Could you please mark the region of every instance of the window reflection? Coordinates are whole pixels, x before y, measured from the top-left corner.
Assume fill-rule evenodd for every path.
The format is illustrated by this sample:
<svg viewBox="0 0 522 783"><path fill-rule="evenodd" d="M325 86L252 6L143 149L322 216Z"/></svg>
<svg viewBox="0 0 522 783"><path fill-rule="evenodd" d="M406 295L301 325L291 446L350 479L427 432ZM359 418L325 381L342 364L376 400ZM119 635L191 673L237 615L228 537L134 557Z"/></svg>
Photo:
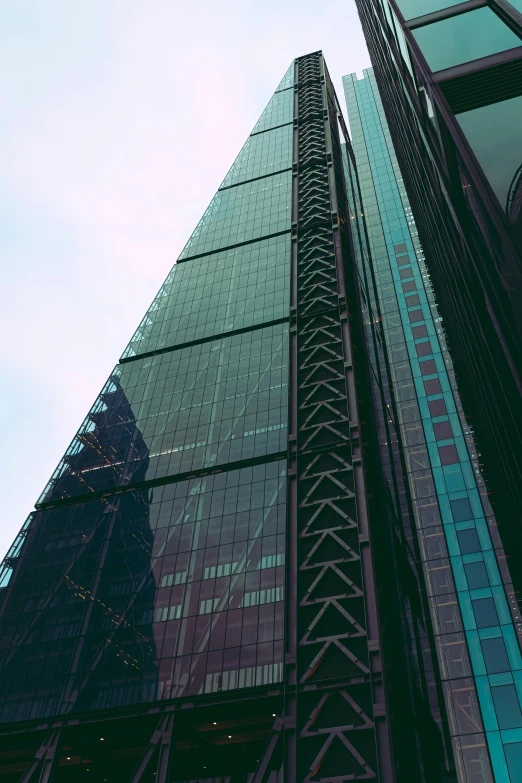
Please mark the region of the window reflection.
<svg viewBox="0 0 522 783"><path fill-rule="evenodd" d="M490 184L511 222L516 223L520 221L522 214L522 146L520 142L522 126L522 96L510 99L456 115L457 119Z"/></svg>
<svg viewBox="0 0 522 783"><path fill-rule="evenodd" d="M467 0L397 0L397 4L406 21L428 14L458 5Z"/></svg>
<svg viewBox="0 0 522 783"><path fill-rule="evenodd" d="M286 460L279 461L194 479L38 512L33 523L34 531L23 550L4 605L0 629L0 722L44 717L64 711L85 711L179 696L263 685L282 680L282 654L286 508Z"/></svg>
<svg viewBox="0 0 522 783"><path fill-rule="evenodd" d="M438 71L520 46L522 41L489 7L483 7L470 12L431 24L412 31L432 71Z"/></svg>

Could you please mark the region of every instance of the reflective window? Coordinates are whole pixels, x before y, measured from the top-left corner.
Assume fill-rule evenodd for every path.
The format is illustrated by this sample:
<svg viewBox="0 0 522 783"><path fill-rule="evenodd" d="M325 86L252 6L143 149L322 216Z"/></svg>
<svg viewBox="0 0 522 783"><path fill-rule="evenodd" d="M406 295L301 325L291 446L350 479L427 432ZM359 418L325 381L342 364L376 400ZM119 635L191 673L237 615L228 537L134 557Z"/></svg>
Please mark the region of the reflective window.
<svg viewBox="0 0 522 783"><path fill-rule="evenodd" d="M278 452L286 449L288 362L288 328L285 323L117 365L39 501L82 495L101 490Z"/></svg>
<svg viewBox="0 0 522 783"><path fill-rule="evenodd" d="M467 497L455 500L450 500L450 504L453 518L455 522L467 521L474 518L469 499Z"/></svg>
<svg viewBox="0 0 522 783"><path fill-rule="evenodd" d="M458 5L467 0L397 0L397 4L406 21L428 14Z"/></svg>
<svg viewBox="0 0 522 783"><path fill-rule="evenodd" d="M480 543L477 532L475 528L468 528L470 529L457 530L457 535L460 551L464 555L479 552L481 549Z"/></svg>
<svg viewBox="0 0 522 783"><path fill-rule="evenodd" d="M515 223L518 220L522 195L522 181L520 175L522 163L522 96L465 112L457 115L457 119L491 186L502 206Z"/></svg>
<svg viewBox="0 0 522 783"><path fill-rule="evenodd" d="M503 638L501 636L494 638L481 640L481 645L486 667L487 673L492 674L510 671L510 665Z"/></svg>
<svg viewBox="0 0 522 783"><path fill-rule="evenodd" d="M522 714L516 689L514 685L502 685L491 689L492 694L499 727L502 730L517 728L522 728Z"/></svg>
<svg viewBox="0 0 522 783"><path fill-rule="evenodd" d="M495 626L499 624L498 616L493 598L473 599L472 604L476 622L478 628L483 628Z"/></svg>
<svg viewBox="0 0 522 783"><path fill-rule="evenodd" d="M484 562L480 561L479 562L465 563L464 565L464 569L469 590L477 589L489 586L489 580Z"/></svg>
<svg viewBox="0 0 522 783"><path fill-rule="evenodd" d="M287 234L177 264L173 268L123 354L124 358L254 325L288 316L290 275L290 238Z"/></svg>
<svg viewBox="0 0 522 783"><path fill-rule="evenodd" d="M510 776L512 781L522 780L522 743L518 742L513 743L504 744L504 750ZM522 11L522 2L520 8Z"/></svg>
<svg viewBox="0 0 522 783"><path fill-rule="evenodd" d="M290 229L291 209L291 172L285 172L217 192L181 254L179 259L185 259L195 255L202 255L227 246L242 243Z"/></svg>
<svg viewBox="0 0 522 783"><path fill-rule="evenodd" d="M292 152L293 126L290 124L270 131L249 137L222 183L221 187L228 187L253 178L276 173L284 169L291 168L292 164Z"/></svg>
<svg viewBox="0 0 522 783"><path fill-rule="evenodd" d="M293 112L294 92L291 90L286 90L274 94L254 128L252 133L257 133L287 123L291 123L293 119Z"/></svg>
<svg viewBox="0 0 522 783"><path fill-rule="evenodd" d="M505 25L503 21L487 6L412 31L432 71L437 71L507 50L521 45L521 39Z"/></svg>
<svg viewBox="0 0 522 783"><path fill-rule="evenodd" d="M34 513L31 523L33 533L19 557L0 621L0 721L16 721L58 714L64 706L64 691L75 655L77 693L71 698L73 711L82 711L199 693L234 689L280 681L282 677L282 652L285 542L286 460L83 502Z"/></svg>
<svg viewBox="0 0 522 783"><path fill-rule="evenodd" d="M276 92L286 89L294 85L295 69L295 61L292 62L280 83L277 88Z"/></svg>

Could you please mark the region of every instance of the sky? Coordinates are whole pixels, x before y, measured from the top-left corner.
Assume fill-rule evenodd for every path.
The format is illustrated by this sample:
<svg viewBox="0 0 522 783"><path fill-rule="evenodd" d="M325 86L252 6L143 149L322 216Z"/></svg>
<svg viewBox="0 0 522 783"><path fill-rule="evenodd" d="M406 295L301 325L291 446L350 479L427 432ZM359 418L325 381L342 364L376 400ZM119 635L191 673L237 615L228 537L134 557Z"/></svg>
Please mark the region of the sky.
<svg viewBox="0 0 522 783"><path fill-rule="evenodd" d="M354 0L219 0L89 0L19 0L0 5L0 213L2 304L0 311L3 360L0 365L1 491L0 556L6 552L163 281L293 58L322 48L342 105L341 76L370 66Z"/></svg>

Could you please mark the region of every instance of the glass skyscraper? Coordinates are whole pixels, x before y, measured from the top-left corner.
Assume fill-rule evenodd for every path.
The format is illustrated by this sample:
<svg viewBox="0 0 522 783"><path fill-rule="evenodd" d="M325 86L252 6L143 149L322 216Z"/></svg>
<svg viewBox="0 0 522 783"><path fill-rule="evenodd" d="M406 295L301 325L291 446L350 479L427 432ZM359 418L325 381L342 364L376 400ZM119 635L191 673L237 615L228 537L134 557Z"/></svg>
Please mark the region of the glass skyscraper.
<svg viewBox="0 0 522 783"><path fill-rule="evenodd" d="M371 362L374 396L391 519L386 526L395 531L385 555L387 560L393 552L410 634L410 676L418 691L410 690L413 711L423 747L420 756L426 767L452 755L444 743L451 743L458 780L517 780L522 774L522 714L519 707L522 627L516 599L484 481L481 475L472 432L463 412L443 327L373 71L368 70L360 81L354 75L343 78L355 163L345 154L349 179L360 182L361 200L351 200L351 219L357 227L356 252L369 357ZM391 719L391 728L404 732L404 723ZM418 598L417 590L427 594L426 607ZM431 779L426 768L418 779Z"/></svg>
<svg viewBox="0 0 522 783"><path fill-rule="evenodd" d="M500 538L457 387L445 335L373 74L344 78L351 141L321 51L294 60L82 424L5 559L0 574L0 783L79 780L178 783L338 783L355 780L442 782L517 781L522 761L520 618Z"/></svg>
<svg viewBox="0 0 522 783"><path fill-rule="evenodd" d="M518 595L522 588L522 572L519 554L522 543L522 287L522 159L520 140L522 129L522 3L518 0L356 0L385 110L424 250L458 376L466 412L473 424L482 463Z"/></svg>

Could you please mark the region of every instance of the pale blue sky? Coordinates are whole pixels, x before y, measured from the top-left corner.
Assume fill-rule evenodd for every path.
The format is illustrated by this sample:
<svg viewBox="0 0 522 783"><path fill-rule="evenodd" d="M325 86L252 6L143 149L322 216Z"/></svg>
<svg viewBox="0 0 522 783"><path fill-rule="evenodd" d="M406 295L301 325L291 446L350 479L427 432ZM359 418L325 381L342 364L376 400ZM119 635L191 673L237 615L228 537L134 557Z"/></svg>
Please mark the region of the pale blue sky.
<svg viewBox="0 0 522 783"><path fill-rule="evenodd" d="M353 0L262 0L190 0L89 0L20 0L0 4L0 151L2 179L0 187L3 292L1 314L4 351L1 376L2 445L0 555L7 550L127 342L293 57L322 48L341 101L341 76L370 66Z"/></svg>

